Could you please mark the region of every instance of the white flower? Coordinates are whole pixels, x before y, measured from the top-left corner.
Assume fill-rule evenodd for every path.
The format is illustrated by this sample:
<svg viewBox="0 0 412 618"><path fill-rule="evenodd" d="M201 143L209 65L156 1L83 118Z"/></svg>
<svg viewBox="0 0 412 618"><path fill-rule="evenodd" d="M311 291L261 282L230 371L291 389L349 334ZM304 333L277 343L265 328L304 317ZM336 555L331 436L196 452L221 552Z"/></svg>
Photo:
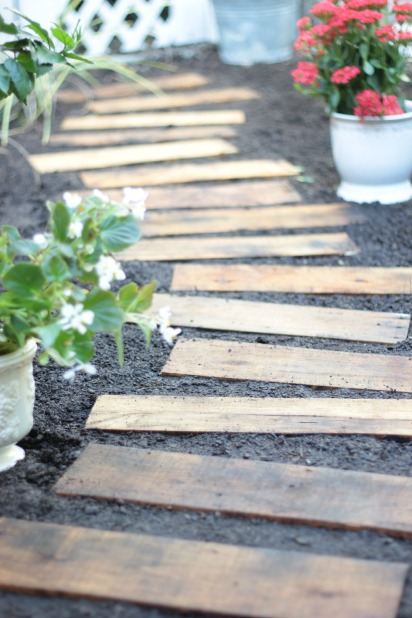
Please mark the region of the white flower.
<svg viewBox="0 0 412 618"><path fill-rule="evenodd" d="M90 375L95 375L97 372L95 366L90 363L80 364L71 368L64 372L63 378L72 382L74 381L77 372L81 371L86 373Z"/></svg>
<svg viewBox="0 0 412 618"><path fill-rule="evenodd" d="M48 240L46 236L44 234L38 233L33 236L33 242L41 248L46 248L48 244Z"/></svg>
<svg viewBox="0 0 412 618"><path fill-rule="evenodd" d="M137 220L143 220L145 215L146 209L144 205L148 197L148 193L144 189L140 188L135 188L127 187L123 189L124 198L123 196L123 203L126 204L129 210Z"/></svg>
<svg viewBox="0 0 412 618"><path fill-rule="evenodd" d="M83 230L83 223L79 221L74 221L70 223L68 230L68 236L71 238L80 238L81 235Z"/></svg>
<svg viewBox="0 0 412 618"><path fill-rule="evenodd" d="M101 256L98 263L96 265L96 272L99 278L99 287L103 290L110 290L110 283L114 280L125 280L125 274L121 267L120 263L113 258L109 256Z"/></svg>
<svg viewBox="0 0 412 618"><path fill-rule="evenodd" d="M180 328L164 327L160 327L160 332L163 338L169 345L173 345L173 339L175 338L182 332Z"/></svg>
<svg viewBox="0 0 412 618"><path fill-rule="evenodd" d="M92 325L94 318L94 312L90 310L84 310L82 303L72 304L67 303L62 306L61 313L61 318L59 322L63 329L63 330L67 330L71 329L76 330L81 334L85 334L88 326Z"/></svg>
<svg viewBox="0 0 412 618"><path fill-rule="evenodd" d="M110 201L110 200L109 196L108 196L98 189L94 189L92 193L93 196L98 198L104 203L109 203Z"/></svg>
<svg viewBox="0 0 412 618"><path fill-rule="evenodd" d="M159 323L159 327L166 327L170 325L171 311L169 306L165 306L165 307L160 308L158 313Z"/></svg>
<svg viewBox="0 0 412 618"><path fill-rule="evenodd" d="M75 209L80 205L82 201L82 197L79 194L75 193L65 192L63 195L63 199L67 207L71 209Z"/></svg>

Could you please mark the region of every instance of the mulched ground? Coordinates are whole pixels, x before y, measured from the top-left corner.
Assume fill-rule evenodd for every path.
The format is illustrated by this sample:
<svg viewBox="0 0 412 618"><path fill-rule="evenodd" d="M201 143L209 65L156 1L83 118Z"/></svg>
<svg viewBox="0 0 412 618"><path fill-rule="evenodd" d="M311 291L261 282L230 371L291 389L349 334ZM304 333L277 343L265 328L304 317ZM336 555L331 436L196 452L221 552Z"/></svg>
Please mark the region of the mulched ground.
<svg viewBox="0 0 412 618"><path fill-rule="evenodd" d="M150 350L146 352L141 335L129 325L125 330L125 367L117 367L114 341L108 336L99 336L95 361L99 374L93 377L79 376L73 386L62 380L62 370L51 364L45 368L35 366L36 396L34 429L22 442L27 459L0 477L0 515L56 523L192 539L379 560L412 562L412 542L366 531L352 532L280 524L255 518L230 517L214 513L180 511L80 498L56 497L52 487L88 442L94 442L228 457L301 464L400 475L412 475L412 443L406 439L347 436L293 436L248 434L235 436L217 434L179 435L84 432L84 423L98 394L167 394L287 397L392 397L386 393L333 390L252 382L220 382L214 379L159 377L170 350L156 335ZM293 90L290 74L294 62L245 68L221 65L214 47L208 45L156 53L158 59L173 63L180 71L195 70L211 78L211 87L249 86L261 93L261 99L227 106L246 110L247 122L238 128L238 137L232 141L240 149L233 159L282 157L304 168L304 173L314 179L313 185L293 182L307 202L334 202L338 179L331 159L327 121L321 101L306 99ZM253 263L412 266L412 203L390 206L368 205L359 208L367 217L367 223L346 228L362 252L352 257L258 259ZM43 231L47 217L44 200L80 186L77 174L45 175L42 186L36 189L35 178L21 153L12 146L0 156L0 222L17 225L25 235ZM125 618L140 616L176 616L177 612L136 607L128 604L36 597L0 592L0 618L80 617ZM374 310L411 312L410 296L365 297L238 293L220 295L235 298ZM334 350L412 355L410 340L395 346L377 345L292 337L198 331L187 328L184 336L324 348ZM172 272L171 264L127 263L126 274L141 283L156 279L159 291L168 291ZM412 618L412 580L410 576L397 618ZM15 139L30 152L42 151L37 130ZM64 114L80 111L79 105L70 108L60 105L56 122ZM159 71L138 67L147 78Z"/></svg>

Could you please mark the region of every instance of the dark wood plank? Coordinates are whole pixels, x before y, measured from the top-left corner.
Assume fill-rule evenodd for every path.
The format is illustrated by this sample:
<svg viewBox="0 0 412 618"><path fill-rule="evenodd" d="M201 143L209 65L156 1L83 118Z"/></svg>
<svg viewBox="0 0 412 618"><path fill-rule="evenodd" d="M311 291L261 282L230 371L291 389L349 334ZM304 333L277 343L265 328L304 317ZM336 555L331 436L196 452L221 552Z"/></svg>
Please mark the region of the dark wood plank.
<svg viewBox="0 0 412 618"><path fill-rule="evenodd" d="M407 565L298 553L174 539L166 537L141 535L2 518L0 522L0 587L5 590L35 594L60 595L77 598L105 599L184 611L197 611L256 618L395 618L405 580Z"/></svg>
<svg viewBox="0 0 412 618"><path fill-rule="evenodd" d="M59 495L82 496L130 501L134 503L158 505L260 517L283 521L349 529L366 529L408 537L412 536L412 478L267 462L147 450L91 444L57 483L56 490Z"/></svg>
<svg viewBox="0 0 412 618"><path fill-rule="evenodd" d="M87 429L118 431L190 433L207 432L238 433L315 434L362 434L378 436L394 435L412 437L412 400L325 398L302 399L298 398L217 397L118 395L104 395L98 397L86 424Z"/></svg>
<svg viewBox="0 0 412 618"><path fill-rule="evenodd" d="M412 393L412 359L404 356L342 352L309 348L278 346L218 340L205 340L199 339L189 340L179 339L162 371L162 375L178 376L189 375L215 378L225 380L251 380L325 387Z"/></svg>

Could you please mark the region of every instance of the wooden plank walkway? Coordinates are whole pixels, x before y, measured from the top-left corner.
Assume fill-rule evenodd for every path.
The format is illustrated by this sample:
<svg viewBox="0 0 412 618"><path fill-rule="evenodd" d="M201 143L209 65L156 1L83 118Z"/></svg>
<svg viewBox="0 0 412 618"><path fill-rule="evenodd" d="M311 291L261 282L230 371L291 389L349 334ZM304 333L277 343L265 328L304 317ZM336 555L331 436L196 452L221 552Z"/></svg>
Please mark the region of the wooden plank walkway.
<svg viewBox="0 0 412 618"><path fill-rule="evenodd" d="M98 397L86 424L86 428L95 430L176 433L216 432L235 434L240 433L287 434L359 434L379 436L397 436L412 437L412 401L407 399L372 399L304 398L212 397L137 395L104 395Z"/></svg>
<svg viewBox="0 0 412 618"><path fill-rule="evenodd" d="M364 618L396 618L407 570L406 564L344 558L176 539L168 537L143 535L1 518L0 523L0 588L19 592L127 602L182 611L198 611L250 618Z"/></svg>

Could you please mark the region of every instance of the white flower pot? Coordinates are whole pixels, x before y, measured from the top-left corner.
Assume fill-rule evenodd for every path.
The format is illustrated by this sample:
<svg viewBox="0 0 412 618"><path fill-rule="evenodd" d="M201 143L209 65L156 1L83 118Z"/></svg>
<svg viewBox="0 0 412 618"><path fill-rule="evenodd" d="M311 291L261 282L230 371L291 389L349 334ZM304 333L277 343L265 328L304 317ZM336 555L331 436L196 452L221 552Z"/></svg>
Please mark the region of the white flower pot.
<svg viewBox="0 0 412 618"><path fill-rule="evenodd" d="M9 469L25 456L24 450L15 444L29 433L33 425L34 385L32 362L37 347L35 341L29 340L24 347L12 353L0 357L0 472Z"/></svg>
<svg viewBox="0 0 412 618"><path fill-rule="evenodd" d="M406 101L407 114L387 116L380 118L367 117L362 120L355 116L336 113L331 114L330 128L332 151L334 162L341 179L337 192L338 196L347 201L359 203L379 202L383 204L391 204L406 201L412 198L412 187L410 179L412 172L412 101Z"/></svg>

